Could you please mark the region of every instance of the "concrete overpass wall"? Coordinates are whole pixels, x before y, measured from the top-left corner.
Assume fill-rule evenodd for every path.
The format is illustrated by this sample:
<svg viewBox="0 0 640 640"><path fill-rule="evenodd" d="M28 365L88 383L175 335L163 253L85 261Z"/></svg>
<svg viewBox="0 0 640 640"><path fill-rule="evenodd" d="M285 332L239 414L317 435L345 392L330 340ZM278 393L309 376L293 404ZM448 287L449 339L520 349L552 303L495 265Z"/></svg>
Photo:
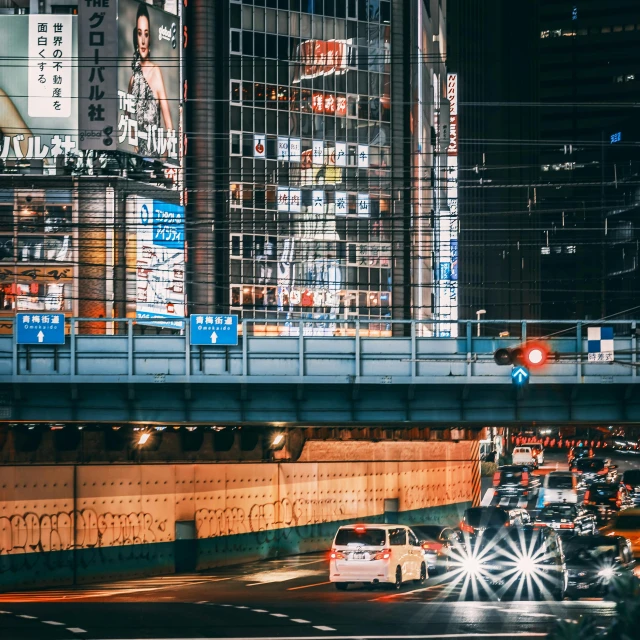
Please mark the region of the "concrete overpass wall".
<svg viewBox="0 0 640 640"><path fill-rule="evenodd" d="M338 524L360 521L379 522L392 517L401 522L457 522L463 509L479 500L480 481L477 442L430 442L392 443L399 454L394 461L384 449L373 444L360 452L370 460L351 462L350 443L336 443L303 453L305 461L296 463L33 466L0 466L0 590L47 585L58 585L207 568L261 558L327 549ZM385 513L385 500L397 500L398 513ZM311 457L345 460L341 462L316 460Z"/></svg>

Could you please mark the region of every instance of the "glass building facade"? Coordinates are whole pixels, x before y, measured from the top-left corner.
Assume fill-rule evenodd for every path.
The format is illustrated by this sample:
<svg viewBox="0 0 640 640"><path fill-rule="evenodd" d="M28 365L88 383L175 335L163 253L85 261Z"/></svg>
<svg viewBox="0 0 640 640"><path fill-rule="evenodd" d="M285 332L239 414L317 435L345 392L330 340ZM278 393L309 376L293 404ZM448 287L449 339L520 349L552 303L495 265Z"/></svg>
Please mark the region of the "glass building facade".
<svg viewBox="0 0 640 640"><path fill-rule="evenodd" d="M333 332L332 321L356 317L383 321L391 317L392 279L390 142L391 8L389 2L229 2L230 73L229 85L229 299L231 311L241 313L244 318L276 318L328 320L327 331Z"/></svg>

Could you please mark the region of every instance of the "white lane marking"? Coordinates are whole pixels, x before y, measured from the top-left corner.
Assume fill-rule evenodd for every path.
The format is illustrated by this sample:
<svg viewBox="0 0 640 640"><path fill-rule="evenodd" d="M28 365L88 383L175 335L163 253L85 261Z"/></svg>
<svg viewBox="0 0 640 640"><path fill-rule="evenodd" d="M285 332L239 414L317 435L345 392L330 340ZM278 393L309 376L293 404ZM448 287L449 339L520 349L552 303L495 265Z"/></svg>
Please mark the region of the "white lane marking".
<svg viewBox="0 0 640 640"><path fill-rule="evenodd" d="M208 604L208 601L198 601L200 602L196 602L195 604Z"/></svg>
<svg viewBox="0 0 640 640"><path fill-rule="evenodd" d="M325 582L315 583L313 584L305 585L289 588L286 590L298 590L302 589L311 588L328 584L331 584L330 580Z"/></svg>
<svg viewBox="0 0 640 640"><path fill-rule="evenodd" d="M310 624L310 621L302 619L291 619L292 622L294 622L302 624Z"/></svg>
<svg viewBox="0 0 640 640"><path fill-rule="evenodd" d="M288 615L279 613L272 613L271 616L279 618L288 618Z"/></svg>
<svg viewBox="0 0 640 640"><path fill-rule="evenodd" d="M263 609L252 609L253 612L262 613L268 613L268 611Z"/></svg>
<svg viewBox="0 0 640 640"><path fill-rule="evenodd" d="M9 611L0 611L0 614L6 615L10 615L13 613Z"/></svg>
<svg viewBox="0 0 640 640"><path fill-rule="evenodd" d="M76 634L83 633L87 633L87 631L81 628L77 627L70 627L66 630Z"/></svg>
<svg viewBox="0 0 640 640"><path fill-rule="evenodd" d="M235 608L238 609L247 609L250 607L246 606L240 606L236 605Z"/></svg>
<svg viewBox="0 0 640 640"><path fill-rule="evenodd" d="M266 584L294 580L300 578L313 576L326 575L326 572L322 570L295 570L277 569L279 570L267 571L244 575L239 579L251 583L246 585L248 587L257 586L262 584Z"/></svg>
<svg viewBox="0 0 640 640"><path fill-rule="evenodd" d="M535 612L520 611L517 613L531 617L548 618L555 618L556 616L557 615L547 613Z"/></svg>
<svg viewBox="0 0 640 640"><path fill-rule="evenodd" d="M331 627L327 626L323 626L321 625L319 626L315 626L312 628L322 631L335 631L335 629Z"/></svg>
<svg viewBox="0 0 640 640"><path fill-rule="evenodd" d="M222 604L219 606L224 607L231 607L234 605L226 604Z"/></svg>
<svg viewBox="0 0 640 640"><path fill-rule="evenodd" d="M21 618L28 619L37 619L37 617L35 616L28 615L24 614L20 614L16 616Z"/></svg>
<svg viewBox="0 0 640 640"><path fill-rule="evenodd" d="M371 599L370 601L382 601L412 594L417 593L443 589L447 585L441 584L437 585L432 585L422 588L415 589L403 592L402 591L394 594L391 594Z"/></svg>
<svg viewBox="0 0 640 640"><path fill-rule="evenodd" d="M481 502L481 506L491 506L491 503L493 499L495 493L494 489L487 489Z"/></svg>
<svg viewBox="0 0 640 640"><path fill-rule="evenodd" d="M54 621L41 621L45 624L56 626L65 626L65 623Z"/></svg>

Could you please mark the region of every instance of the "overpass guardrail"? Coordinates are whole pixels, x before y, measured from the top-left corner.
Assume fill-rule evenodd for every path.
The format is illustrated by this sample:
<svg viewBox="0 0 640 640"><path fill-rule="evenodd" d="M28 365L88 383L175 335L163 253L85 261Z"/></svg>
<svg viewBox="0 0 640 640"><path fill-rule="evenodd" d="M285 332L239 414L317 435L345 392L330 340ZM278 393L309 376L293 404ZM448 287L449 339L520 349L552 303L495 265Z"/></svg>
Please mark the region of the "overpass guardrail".
<svg viewBox="0 0 640 640"><path fill-rule="evenodd" d="M188 321L180 331L142 324L135 319L67 318L65 343L61 345L19 345L13 331L14 318L5 319L1 321L6 333L0 335L0 383L59 382L100 383L110 382L241 383L308 383L449 384L511 384L511 367L495 365L493 354L498 348L515 346L529 340L544 341L550 352L548 364L532 373L530 384L578 383L637 383L637 322L625 320L591 322L486 320L457 322L459 337L434 337L437 321L386 321L242 320L238 346L191 346ZM588 327L605 326L614 328L614 359L610 362L588 361Z"/></svg>

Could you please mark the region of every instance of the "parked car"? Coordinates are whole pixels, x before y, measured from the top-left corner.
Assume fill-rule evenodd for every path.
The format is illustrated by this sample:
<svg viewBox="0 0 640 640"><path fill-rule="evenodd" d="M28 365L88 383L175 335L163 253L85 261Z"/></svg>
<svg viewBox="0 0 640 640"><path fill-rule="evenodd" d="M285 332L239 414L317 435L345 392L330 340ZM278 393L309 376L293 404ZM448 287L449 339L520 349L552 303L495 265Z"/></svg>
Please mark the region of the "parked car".
<svg viewBox="0 0 640 640"><path fill-rule="evenodd" d="M535 456L538 467L544 464L544 446L540 443L533 443L529 445L531 447L533 455Z"/></svg>
<svg viewBox="0 0 640 640"><path fill-rule="evenodd" d="M413 525L411 528L421 544L427 564L429 575L441 572L446 571L447 560L451 547L461 543L461 532L448 526L436 525Z"/></svg>
<svg viewBox="0 0 640 640"><path fill-rule="evenodd" d="M612 464L611 459L594 457L578 460L576 464L575 472L578 477L578 481L579 487L585 487L592 482L602 480L608 482L615 482L618 476L617 465Z"/></svg>
<svg viewBox="0 0 640 640"><path fill-rule="evenodd" d="M577 461L583 458L588 458L594 456L593 450L589 447L571 447L568 454L568 459L569 469L573 470Z"/></svg>
<svg viewBox="0 0 640 640"><path fill-rule="evenodd" d="M560 533L566 533L572 535L583 535L590 534L594 535L597 531L597 526L595 514L582 506L563 502L564 503L549 503L538 513L533 526L537 528L544 527L550 527Z"/></svg>
<svg viewBox="0 0 640 640"><path fill-rule="evenodd" d="M513 464L518 465L524 465L531 466L535 468L537 465L537 461L530 446L520 446L514 448L512 454L512 460Z"/></svg>
<svg viewBox="0 0 640 640"><path fill-rule="evenodd" d="M389 583L399 589L404 581L413 580L419 583L424 582L428 576L428 570L422 547L414 533L408 527L401 525L375 524L370 525L359 524L341 526L335 535L330 554L330 581L335 583L337 590L346 590L350 583L366 583L370 584Z"/></svg>
<svg viewBox="0 0 640 640"><path fill-rule="evenodd" d="M628 470L623 473L622 482L625 486L629 494L630 499L635 506L640 506L640 469L635 469L631 470Z"/></svg>
<svg viewBox="0 0 640 640"><path fill-rule="evenodd" d="M616 578L626 574L633 574L635 564L629 542L622 536L595 535L568 540L564 546L565 559L569 576L567 593L571 597L598 596L606 596Z"/></svg>
<svg viewBox="0 0 640 640"><path fill-rule="evenodd" d="M624 537L629 540L634 557L640 558L640 509L632 508L634 509L628 509L617 514L610 523L600 530L604 534L613 536L619 535Z"/></svg>
<svg viewBox="0 0 640 640"><path fill-rule="evenodd" d="M584 496L584 504L592 506L597 514L598 523L603 523L607 522L620 511L629 508L633 504L629 496L629 493L624 484L608 483L600 480L589 485Z"/></svg>
<svg viewBox="0 0 640 640"><path fill-rule="evenodd" d="M576 504L578 501L578 490L577 479L571 472L549 472L544 478L539 501L543 506L550 503L559 503L564 502Z"/></svg>

